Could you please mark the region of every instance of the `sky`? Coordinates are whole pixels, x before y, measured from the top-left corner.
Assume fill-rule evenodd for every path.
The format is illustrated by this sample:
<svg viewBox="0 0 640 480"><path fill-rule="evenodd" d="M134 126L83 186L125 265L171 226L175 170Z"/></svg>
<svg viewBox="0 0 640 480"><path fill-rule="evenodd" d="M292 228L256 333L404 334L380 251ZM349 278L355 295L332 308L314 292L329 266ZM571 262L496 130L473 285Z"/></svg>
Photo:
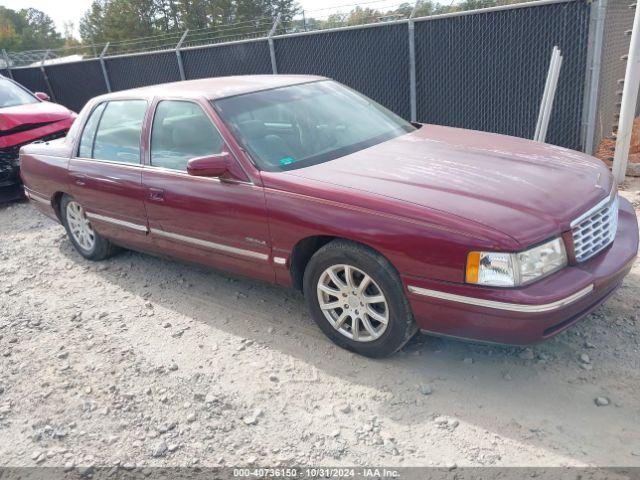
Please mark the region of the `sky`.
<svg viewBox="0 0 640 480"><path fill-rule="evenodd" d="M69 21L74 23L76 36L79 37L78 28L79 22L81 17L91 4L91 0L0 0L0 5L11 9L18 10L24 8L33 7L46 13L54 19L57 28L62 34L64 27L64 23ZM351 8L340 9L336 8L344 5L360 3L363 7L368 6L380 8L399 5L403 0L382 0L378 1L364 0L298 0L298 2L305 11L313 11L313 15L320 18L336 10L345 11L349 11Z"/></svg>

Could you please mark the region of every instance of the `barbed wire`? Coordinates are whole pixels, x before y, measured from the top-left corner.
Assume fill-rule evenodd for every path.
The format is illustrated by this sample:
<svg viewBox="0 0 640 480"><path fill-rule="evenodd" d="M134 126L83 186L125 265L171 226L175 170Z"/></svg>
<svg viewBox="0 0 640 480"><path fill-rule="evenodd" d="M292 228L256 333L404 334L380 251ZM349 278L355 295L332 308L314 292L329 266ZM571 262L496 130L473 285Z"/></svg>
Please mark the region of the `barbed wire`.
<svg viewBox="0 0 640 480"><path fill-rule="evenodd" d="M81 56L83 58L98 58L108 44L106 56L139 53L147 51L170 50L174 49L182 38L182 46L186 48L246 39L253 39L266 37L274 25L274 17L264 16L259 18L190 29L183 40L185 30L176 30L128 39L120 39L105 43L94 43L83 45L72 45L48 49L42 49L19 52L7 52L12 68L44 62L57 63L65 57ZM407 18L414 7L414 2L399 2L396 0L367 0L367 1L322 8L301 10L285 26L281 26L275 34L290 33L380 23L391 20ZM351 15L359 6L366 14L360 17ZM400 12L400 7L412 7L405 10ZM452 0L450 9L457 0Z"/></svg>
<svg viewBox="0 0 640 480"><path fill-rule="evenodd" d="M337 10L345 8L351 8L352 10L359 6L380 3L384 3L384 2L388 3L389 0L371 0L371 1L340 5L331 7L327 7L316 9L308 10L306 9L304 10L305 14L321 11L332 10ZM412 8L414 2L403 2L396 5L410 5Z"/></svg>

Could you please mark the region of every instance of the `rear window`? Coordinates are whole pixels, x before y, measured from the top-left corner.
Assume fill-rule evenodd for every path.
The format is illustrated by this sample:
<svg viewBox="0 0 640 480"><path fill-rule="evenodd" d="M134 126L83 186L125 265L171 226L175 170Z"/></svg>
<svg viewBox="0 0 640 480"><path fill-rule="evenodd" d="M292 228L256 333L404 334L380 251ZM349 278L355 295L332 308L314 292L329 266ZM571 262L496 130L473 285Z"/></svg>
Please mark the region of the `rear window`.
<svg viewBox="0 0 640 480"><path fill-rule="evenodd" d="M107 103L102 103L94 109L85 126L81 138L79 152L79 157L92 158L93 144L95 133L103 111Z"/></svg>
<svg viewBox="0 0 640 480"><path fill-rule="evenodd" d="M84 128L80 143L79 156L89 158L134 164L140 164L140 147L142 128L147 106L147 102L143 100L119 100L100 105L93 111Z"/></svg>

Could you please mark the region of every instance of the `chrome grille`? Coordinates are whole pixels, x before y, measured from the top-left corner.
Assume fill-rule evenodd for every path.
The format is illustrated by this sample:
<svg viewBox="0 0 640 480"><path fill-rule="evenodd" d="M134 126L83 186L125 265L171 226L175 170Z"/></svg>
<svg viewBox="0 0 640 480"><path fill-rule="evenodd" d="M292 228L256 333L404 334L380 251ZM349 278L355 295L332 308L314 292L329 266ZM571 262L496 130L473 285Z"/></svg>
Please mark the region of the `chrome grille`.
<svg viewBox="0 0 640 480"><path fill-rule="evenodd" d="M581 217L572 223L572 231L575 257L578 262L584 261L592 257L601 251L613 242L616 234L618 219L618 198L617 193L612 198L610 197L596 206L592 211L587 212L586 216Z"/></svg>

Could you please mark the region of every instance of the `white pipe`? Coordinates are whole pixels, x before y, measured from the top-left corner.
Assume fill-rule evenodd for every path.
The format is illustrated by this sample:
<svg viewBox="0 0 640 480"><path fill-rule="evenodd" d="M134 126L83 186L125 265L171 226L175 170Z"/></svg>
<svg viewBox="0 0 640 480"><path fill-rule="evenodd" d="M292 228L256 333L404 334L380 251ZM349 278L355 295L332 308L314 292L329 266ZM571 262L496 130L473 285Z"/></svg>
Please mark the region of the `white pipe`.
<svg viewBox="0 0 640 480"><path fill-rule="evenodd" d="M640 8L636 6L634 22L631 38L623 91L620 117L615 150L613 166L613 175L619 185L624 181L627 167L633 124L638 93L640 86Z"/></svg>
<svg viewBox="0 0 640 480"><path fill-rule="evenodd" d="M555 64L555 60L556 56L559 52L557 46L554 46L551 57L547 75L544 89L540 104L538 117L535 131L534 136L532 140L539 141L540 132L542 124L542 121L547 102L553 69Z"/></svg>
<svg viewBox="0 0 640 480"><path fill-rule="evenodd" d="M541 128L539 142L545 142L554 102L563 59L562 55L558 54L552 76L550 88Z"/></svg>

